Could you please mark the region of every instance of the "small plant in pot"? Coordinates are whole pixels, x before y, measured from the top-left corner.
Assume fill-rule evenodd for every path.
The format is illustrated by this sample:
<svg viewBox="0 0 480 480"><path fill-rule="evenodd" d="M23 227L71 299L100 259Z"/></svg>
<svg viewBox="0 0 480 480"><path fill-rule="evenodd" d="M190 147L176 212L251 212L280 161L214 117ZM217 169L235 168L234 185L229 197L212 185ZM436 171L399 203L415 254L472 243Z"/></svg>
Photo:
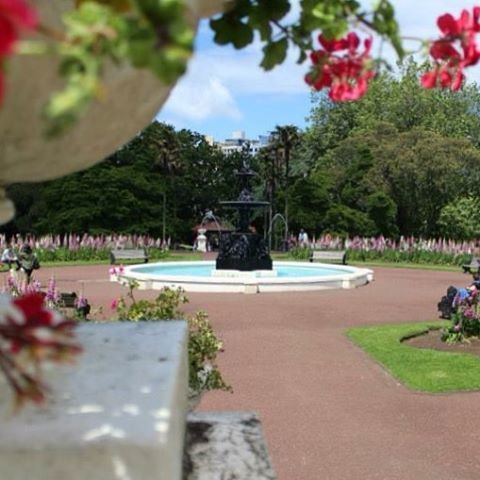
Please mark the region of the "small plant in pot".
<svg viewBox="0 0 480 480"><path fill-rule="evenodd" d="M193 410L198 403L203 392L216 389L232 391L231 387L224 380L216 363L216 358L219 352L223 351L223 343L216 335L205 312L199 311L189 318L180 310L180 306L189 302L182 289L163 288L155 300L135 300L134 292L138 285L136 281L129 281L128 286L127 300L122 297L118 302L114 301L113 306L117 313L117 318L121 321L148 321L185 319L188 323L189 338L188 343L189 375L189 407Z"/></svg>

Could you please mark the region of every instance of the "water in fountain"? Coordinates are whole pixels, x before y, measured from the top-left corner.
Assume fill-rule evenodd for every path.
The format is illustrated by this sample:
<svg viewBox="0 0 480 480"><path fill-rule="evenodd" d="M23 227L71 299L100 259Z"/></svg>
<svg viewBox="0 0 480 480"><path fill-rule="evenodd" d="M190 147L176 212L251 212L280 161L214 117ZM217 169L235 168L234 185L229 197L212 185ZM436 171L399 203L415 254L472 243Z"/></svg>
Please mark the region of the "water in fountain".
<svg viewBox="0 0 480 480"><path fill-rule="evenodd" d="M216 262L216 270L237 270L241 271L272 270L272 261L269 254L269 249L263 237L250 229L250 225L252 214L254 209L267 207L270 203L255 200L250 189L250 180L256 173L250 169L247 152L244 152L242 159L242 165L239 171L235 172L240 182L241 190L237 200L220 202L221 205L232 208L237 209L239 219L236 231L222 234L220 239L219 252Z"/></svg>
<svg viewBox="0 0 480 480"><path fill-rule="evenodd" d="M209 221L213 221L217 229L219 237L219 239L222 233L222 229L219 222L217 218L212 211L213 210L207 210L200 224L200 228L203 228L206 222Z"/></svg>

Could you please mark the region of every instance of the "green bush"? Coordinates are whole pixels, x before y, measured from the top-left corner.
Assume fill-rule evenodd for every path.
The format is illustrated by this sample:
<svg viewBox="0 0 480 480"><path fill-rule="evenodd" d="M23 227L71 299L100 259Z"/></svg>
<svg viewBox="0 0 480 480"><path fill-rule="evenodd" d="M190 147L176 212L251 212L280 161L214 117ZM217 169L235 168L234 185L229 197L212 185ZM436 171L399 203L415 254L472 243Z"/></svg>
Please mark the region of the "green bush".
<svg viewBox="0 0 480 480"><path fill-rule="evenodd" d="M231 387L224 381L216 363L216 358L219 352L223 351L223 343L216 335L205 312L198 312L191 317L187 317L180 309L180 305L187 303L188 301L182 289L163 288L155 300L135 300L134 291L137 286L136 282L132 281L129 284L128 303L123 297L118 301L117 312L120 321L162 321L184 319L188 322L189 338L188 344L189 366L189 386L192 391L197 392L215 389L231 391Z"/></svg>
<svg viewBox="0 0 480 480"><path fill-rule="evenodd" d="M77 249L70 249L66 247L60 247L53 249L47 249L39 248L34 250L40 262L53 262L90 261L108 261L110 257L111 248L80 247ZM148 250L149 259L154 260L162 259L168 256L168 252L159 248L149 248Z"/></svg>
<svg viewBox="0 0 480 480"><path fill-rule="evenodd" d="M471 255L466 253L456 254L423 250L412 250L404 251L392 249L376 250L368 250L348 249L347 254L349 262L362 261L362 262L375 261L382 261L390 263L408 263L432 265L460 266L470 261Z"/></svg>
<svg viewBox="0 0 480 480"><path fill-rule="evenodd" d="M311 249L307 247L293 247L289 252L289 256L293 257L296 260L309 260L311 253Z"/></svg>

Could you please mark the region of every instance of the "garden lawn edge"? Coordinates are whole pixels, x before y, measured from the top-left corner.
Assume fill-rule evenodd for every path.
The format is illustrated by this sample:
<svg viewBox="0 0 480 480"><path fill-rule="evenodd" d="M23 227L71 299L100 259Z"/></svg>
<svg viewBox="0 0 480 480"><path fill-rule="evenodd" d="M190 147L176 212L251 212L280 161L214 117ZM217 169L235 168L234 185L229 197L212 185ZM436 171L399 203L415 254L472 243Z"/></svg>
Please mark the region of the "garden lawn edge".
<svg viewBox="0 0 480 480"><path fill-rule="evenodd" d="M436 350L416 348L400 342L405 336L433 328L437 329L449 324L445 321L358 327L350 328L346 331L347 337L355 344L363 350L386 370L397 380L411 390L429 393L450 393L464 391L475 391L480 390L480 357L471 354L446 352Z"/></svg>

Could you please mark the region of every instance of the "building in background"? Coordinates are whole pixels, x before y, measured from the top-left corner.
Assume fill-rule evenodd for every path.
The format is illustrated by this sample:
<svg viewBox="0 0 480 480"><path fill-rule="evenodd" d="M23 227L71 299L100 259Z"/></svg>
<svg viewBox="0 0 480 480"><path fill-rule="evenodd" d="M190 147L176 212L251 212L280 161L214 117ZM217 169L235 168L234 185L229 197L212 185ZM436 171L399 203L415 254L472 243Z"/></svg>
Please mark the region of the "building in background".
<svg viewBox="0 0 480 480"><path fill-rule="evenodd" d="M239 130L232 132L231 138L226 139L222 142L213 142L217 147L221 149L224 154L228 155L237 152L241 152L246 144L249 146L249 151L252 155L256 155L261 148L267 146L271 140L271 135L262 135L255 139L247 139L244 131ZM209 136L205 136L208 142L213 137Z"/></svg>

